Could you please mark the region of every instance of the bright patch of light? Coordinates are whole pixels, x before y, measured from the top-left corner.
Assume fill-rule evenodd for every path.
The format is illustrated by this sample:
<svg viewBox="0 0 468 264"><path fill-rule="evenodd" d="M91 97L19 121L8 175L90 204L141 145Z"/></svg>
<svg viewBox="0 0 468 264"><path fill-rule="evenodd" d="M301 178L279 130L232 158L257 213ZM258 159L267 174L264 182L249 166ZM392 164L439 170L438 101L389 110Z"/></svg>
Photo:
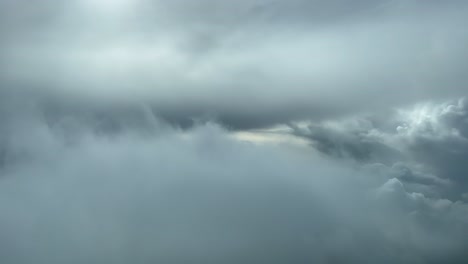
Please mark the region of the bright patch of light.
<svg viewBox="0 0 468 264"><path fill-rule="evenodd" d="M419 107L408 113L408 117L412 124L417 125L418 125L431 119L431 115L429 107L426 105Z"/></svg>
<svg viewBox="0 0 468 264"><path fill-rule="evenodd" d="M291 134L290 128L286 126L278 126L267 129L247 131L242 131L233 133L232 136L236 139L241 141L245 141L256 144L285 144L303 147L307 147L309 142L303 138L297 137Z"/></svg>
<svg viewBox="0 0 468 264"><path fill-rule="evenodd" d="M94 13L102 15L113 16L119 16L124 15L132 9L136 5L137 1L133 0L82 0L85 7Z"/></svg>

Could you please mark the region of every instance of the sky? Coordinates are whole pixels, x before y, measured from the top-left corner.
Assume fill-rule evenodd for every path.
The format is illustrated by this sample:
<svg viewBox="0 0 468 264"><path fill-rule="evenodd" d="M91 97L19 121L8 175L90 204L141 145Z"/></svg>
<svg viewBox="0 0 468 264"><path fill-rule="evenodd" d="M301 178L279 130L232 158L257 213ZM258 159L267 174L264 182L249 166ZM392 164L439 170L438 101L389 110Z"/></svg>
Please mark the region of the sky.
<svg viewBox="0 0 468 264"><path fill-rule="evenodd" d="M236 1L220 0L0 0L0 239L0 264L114 263L225 264L290 263L466 263L468 259L468 101L467 32L468 2L460 0L240 0Z"/></svg>

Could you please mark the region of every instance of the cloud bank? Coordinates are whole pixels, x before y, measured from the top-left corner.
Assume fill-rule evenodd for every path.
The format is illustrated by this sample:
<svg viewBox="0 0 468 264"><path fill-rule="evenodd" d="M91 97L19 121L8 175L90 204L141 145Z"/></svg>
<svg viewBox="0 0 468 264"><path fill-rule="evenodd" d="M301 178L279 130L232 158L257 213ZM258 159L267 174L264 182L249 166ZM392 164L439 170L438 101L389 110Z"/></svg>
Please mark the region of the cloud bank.
<svg viewBox="0 0 468 264"><path fill-rule="evenodd" d="M342 1L264 0L216 1L101 0L42 1L0 0L0 212L0 262L5 264L50 263L465 263L468 258L468 189L466 157L468 153L468 107L466 99L466 46L468 38L465 27L468 4L463 1L377 0Z"/></svg>
<svg viewBox="0 0 468 264"><path fill-rule="evenodd" d="M275 1L192 1L136 1L120 0L115 2L75 0L64 3L52 0L38 2L3 0L2 4L2 64L6 70L2 74L2 79L16 89L42 90L49 96L114 101L144 101L176 123L187 118L215 118L232 129L256 128L307 118L319 119L404 105L430 99L459 97L465 95L465 47L468 37L464 30L467 5L462 1L384 1Z"/></svg>
<svg viewBox="0 0 468 264"><path fill-rule="evenodd" d="M468 207L464 202L427 197L422 193L407 191L403 181L390 174L377 174L322 157L313 151L286 145L258 145L233 139L227 131L214 124L199 125L188 131L178 129L148 114L145 108L135 108L134 119L120 114L111 121L98 114L81 113L67 114L51 123L40 111L29 112L28 118L16 118L5 125L14 133L4 133L3 160L0 197L2 242L2 263L130 263L164 262L169 263L256 263L260 262L287 263L313 262L324 263L358 263L370 261L409 263L438 263L442 261L462 263L465 258ZM135 125L127 121L143 120L144 125ZM108 122L120 125L109 126Z"/></svg>

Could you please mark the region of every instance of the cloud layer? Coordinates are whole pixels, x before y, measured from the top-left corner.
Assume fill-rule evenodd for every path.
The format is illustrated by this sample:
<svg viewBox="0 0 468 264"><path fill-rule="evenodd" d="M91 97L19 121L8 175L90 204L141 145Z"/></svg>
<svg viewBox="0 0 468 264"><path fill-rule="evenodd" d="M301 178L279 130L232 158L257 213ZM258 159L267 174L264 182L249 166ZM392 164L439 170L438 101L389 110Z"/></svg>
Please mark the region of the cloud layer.
<svg viewBox="0 0 468 264"><path fill-rule="evenodd" d="M435 1L358 1L351 3L345 1L235 1L197 1L189 3L185 1L119 1L115 3L78 0L63 3L51 0L36 4L9 0L1 2L4 22L2 29L2 63L7 70L2 73L3 79L16 89L40 89L52 96L119 101L123 100L144 101L175 122L190 118L214 117L229 127L236 129L263 127L292 120L338 116L357 111L364 112L382 108L406 105L426 99L459 97L465 95L465 45L468 36L463 29L468 6L463 1L446 1L442 4Z"/></svg>
<svg viewBox="0 0 468 264"><path fill-rule="evenodd" d="M85 132L76 139L79 143L68 143L60 139L58 132L42 123L32 127L23 135L16 135L8 142L19 142L11 147L21 154L15 165L5 168L1 182L1 208L5 213L2 219L2 263L74 263L133 262L206 263L311 262L342 262L383 261L409 263L435 263L441 259L459 261L464 255L465 236L468 207L463 203L429 199L418 193L408 193L399 180L382 178L377 181L366 172L349 169L311 153L305 157L296 149L252 145L227 138L218 126L206 125L187 133L163 129L158 136L144 137L127 132L111 138L93 132Z"/></svg>
<svg viewBox="0 0 468 264"><path fill-rule="evenodd" d="M468 32L464 31L468 5L465 1L380 0L368 1L242 0L238 1L78 0L0 0L0 212L0 262L6 264L41 263L362 263L465 263L468 258L468 189L466 157L468 153L468 113L466 80Z"/></svg>

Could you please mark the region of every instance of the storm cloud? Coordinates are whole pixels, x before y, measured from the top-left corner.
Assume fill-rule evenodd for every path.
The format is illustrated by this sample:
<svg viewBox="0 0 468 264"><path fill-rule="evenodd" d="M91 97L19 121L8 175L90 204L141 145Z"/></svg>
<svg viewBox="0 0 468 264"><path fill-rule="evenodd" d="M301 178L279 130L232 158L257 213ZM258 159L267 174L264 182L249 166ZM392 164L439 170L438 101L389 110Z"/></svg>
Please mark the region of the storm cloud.
<svg viewBox="0 0 468 264"><path fill-rule="evenodd" d="M384 108L406 105L435 97L448 99L463 96L465 91L466 45L468 35L464 30L467 5L462 1L445 1L443 5L437 1L316 1L144 1L46 1L36 2L3 0L2 13L2 79L16 89L39 89L52 96L119 101L123 100L144 101L175 122L189 118L215 118L232 129L258 128L299 119L334 117L358 111L364 112Z"/></svg>
<svg viewBox="0 0 468 264"><path fill-rule="evenodd" d="M466 178L468 167L466 163L466 158L468 146L468 116L466 99L459 99L446 102L428 102L419 104L409 109L401 109L385 116L359 116L340 120L326 121L299 126L294 124L290 124L292 134L308 139L313 147L328 156L344 160L348 159L364 165L374 167L378 164L380 168L386 167L386 173L392 171L403 180L412 183L418 183L424 186L441 187L436 193L441 194L441 189L445 189L444 194L461 200L467 188Z"/></svg>
<svg viewBox="0 0 468 264"><path fill-rule="evenodd" d="M112 137L92 130L83 133L70 143L58 136L59 131L45 123L38 122L22 133L10 136L10 151L22 154L12 166L4 168L1 183L1 197L2 263L9 263L130 263L166 262L171 263L234 263L283 262L356 263L375 261L409 263L436 263L443 260L461 263L465 256L468 206L463 203L440 199L426 198L423 194L407 192L399 180L387 177L378 178L364 170L356 171L334 161L321 158L312 151L304 152L293 147L261 146L232 139L218 126L210 124L198 127L190 132L177 131L162 125L155 129L159 132L146 137L130 131Z"/></svg>
<svg viewBox="0 0 468 264"><path fill-rule="evenodd" d="M465 1L379 0L375 1L227 0L162 1L156 0L0 0L0 249L1 264L49 263L450 263L465 263L468 259L468 167L465 160L468 154L467 53L468 33L465 29L468 5Z"/></svg>

